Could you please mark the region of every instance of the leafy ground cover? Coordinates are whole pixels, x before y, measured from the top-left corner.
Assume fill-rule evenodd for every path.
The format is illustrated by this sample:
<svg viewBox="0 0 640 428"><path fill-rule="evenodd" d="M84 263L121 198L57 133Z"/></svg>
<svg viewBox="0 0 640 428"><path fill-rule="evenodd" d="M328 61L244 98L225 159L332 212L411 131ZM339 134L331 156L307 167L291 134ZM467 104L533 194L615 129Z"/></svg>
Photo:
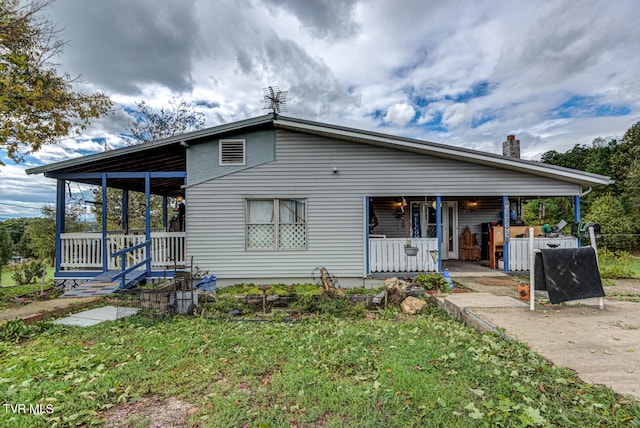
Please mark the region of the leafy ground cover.
<svg viewBox="0 0 640 428"><path fill-rule="evenodd" d="M189 423L202 427L265 427L320 426L325 427L522 426L640 426L640 404L614 395L610 389L581 382L571 371L552 365L522 345L491 335L482 335L454 321L433 307L424 314L412 318L346 320L322 315L295 322L262 323L214 321L204 318L173 317L155 324L139 316L86 328L74 328L42 323L28 328L16 321L4 326L12 331L0 340L0 386L3 403L39 404L52 411L37 415L0 412L0 425L16 427L98 425L116 409L151 400L177 400L187 404ZM154 414L143 417L132 415L126 423L143 427Z"/></svg>

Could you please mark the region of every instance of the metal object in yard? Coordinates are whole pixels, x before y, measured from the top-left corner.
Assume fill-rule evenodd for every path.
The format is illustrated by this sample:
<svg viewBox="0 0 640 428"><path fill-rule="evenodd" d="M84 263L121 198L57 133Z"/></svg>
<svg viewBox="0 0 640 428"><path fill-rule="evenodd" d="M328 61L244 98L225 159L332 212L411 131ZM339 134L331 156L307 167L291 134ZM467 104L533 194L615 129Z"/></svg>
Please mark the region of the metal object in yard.
<svg viewBox="0 0 640 428"><path fill-rule="evenodd" d="M263 295L262 294L262 299L263 313L266 314L267 312L267 299L266 292L273 287L269 286L271 285L259 285L257 288L262 291Z"/></svg>

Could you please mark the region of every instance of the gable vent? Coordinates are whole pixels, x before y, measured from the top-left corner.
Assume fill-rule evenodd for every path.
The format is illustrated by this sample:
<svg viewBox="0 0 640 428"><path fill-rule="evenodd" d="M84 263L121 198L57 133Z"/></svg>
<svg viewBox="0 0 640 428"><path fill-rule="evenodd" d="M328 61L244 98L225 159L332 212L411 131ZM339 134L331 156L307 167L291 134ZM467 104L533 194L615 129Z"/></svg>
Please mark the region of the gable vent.
<svg viewBox="0 0 640 428"><path fill-rule="evenodd" d="M219 165L245 165L245 140L220 140L219 149L220 147Z"/></svg>

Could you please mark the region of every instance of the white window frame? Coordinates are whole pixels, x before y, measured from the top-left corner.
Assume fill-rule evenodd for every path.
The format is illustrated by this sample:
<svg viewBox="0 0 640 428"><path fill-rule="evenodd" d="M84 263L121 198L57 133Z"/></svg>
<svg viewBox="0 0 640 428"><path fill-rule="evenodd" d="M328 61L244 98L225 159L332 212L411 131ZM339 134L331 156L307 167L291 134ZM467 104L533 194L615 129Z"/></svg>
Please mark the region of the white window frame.
<svg viewBox="0 0 640 428"><path fill-rule="evenodd" d="M242 166L246 165L246 139L219 139L219 166ZM237 143L242 142L242 162L223 162L223 147L224 143Z"/></svg>
<svg viewBox="0 0 640 428"><path fill-rule="evenodd" d="M291 197L279 198L245 198L245 249L251 251L293 251L308 250L308 222L307 218L308 212L308 199L306 198ZM266 223L274 226L274 242L272 247L268 248L255 248L249 246L249 226L254 225L249 222L249 203L252 201L269 201L273 202L273 219L272 223ZM304 222L298 223L280 223L280 200L295 200L304 202ZM304 246L296 247L280 247L280 226L289 224L300 224L304 225Z"/></svg>

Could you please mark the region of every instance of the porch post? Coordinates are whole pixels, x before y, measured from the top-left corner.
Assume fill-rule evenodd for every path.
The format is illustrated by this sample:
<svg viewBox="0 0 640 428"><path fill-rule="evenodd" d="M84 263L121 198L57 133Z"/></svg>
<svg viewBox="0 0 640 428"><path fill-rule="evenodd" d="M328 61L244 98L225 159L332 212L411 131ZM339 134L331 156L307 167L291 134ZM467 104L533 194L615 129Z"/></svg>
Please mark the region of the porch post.
<svg viewBox="0 0 640 428"><path fill-rule="evenodd" d="M580 207L581 199L580 195L574 195L574 222L578 224L580 223L581 219L581 212ZM579 236L578 237L577 239L578 247L581 247L581 240Z"/></svg>
<svg viewBox="0 0 640 428"><path fill-rule="evenodd" d="M125 233L126 234L128 233L129 225L129 209L128 205L129 195L129 191L125 189L122 192L122 226Z"/></svg>
<svg viewBox="0 0 640 428"><path fill-rule="evenodd" d="M56 204L56 224L55 235L56 233L55 242L55 271L56 273L60 272L62 250L61 235L65 230L65 218L66 214L65 199L65 180L59 179L57 181Z"/></svg>
<svg viewBox="0 0 640 428"><path fill-rule="evenodd" d="M164 230L167 231L168 225L168 198L165 194L163 197L162 206L162 222Z"/></svg>
<svg viewBox="0 0 640 428"><path fill-rule="evenodd" d="M150 185L150 172L145 173L145 199L146 203L145 214L145 230L146 242L150 242L151 239L150 234ZM146 266L146 270L148 274L151 272L151 259L150 261L151 253L151 249L149 245L146 248L147 255L146 253L147 261Z"/></svg>
<svg viewBox="0 0 640 428"><path fill-rule="evenodd" d="M109 260L107 236L107 173L102 173L102 240L103 262L103 272L107 272L109 265Z"/></svg>
<svg viewBox="0 0 640 428"><path fill-rule="evenodd" d="M504 236L503 251L503 258L504 272L507 273L509 272L509 252L510 230L510 204L508 196L503 196L503 211L502 215Z"/></svg>
<svg viewBox="0 0 640 428"><path fill-rule="evenodd" d="M364 205L365 216L364 221L364 249L365 263L364 278L368 277L370 272L370 258L369 239L370 207L370 198L367 196L365 196L363 201Z"/></svg>
<svg viewBox="0 0 640 428"><path fill-rule="evenodd" d="M438 252L437 271L440 272L442 271L442 215L441 196L436 196L436 235L438 243Z"/></svg>

